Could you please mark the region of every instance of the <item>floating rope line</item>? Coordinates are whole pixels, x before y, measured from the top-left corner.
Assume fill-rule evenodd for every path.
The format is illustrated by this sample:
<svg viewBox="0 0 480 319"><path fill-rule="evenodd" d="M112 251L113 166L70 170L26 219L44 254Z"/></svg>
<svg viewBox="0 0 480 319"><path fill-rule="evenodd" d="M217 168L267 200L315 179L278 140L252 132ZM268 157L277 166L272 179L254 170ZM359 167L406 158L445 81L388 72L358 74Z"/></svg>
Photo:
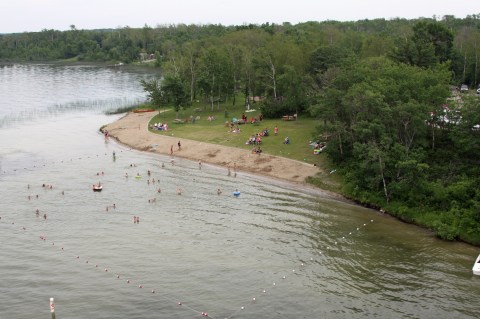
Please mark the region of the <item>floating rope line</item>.
<svg viewBox="0 0 480 319"><path fill-rule="evenodd" d="M21 171L33 171L38 168L49 167L47 166L59 164L72 163L75 161L79 161L87 159L92 159L97 158L101 156L111 156L116 159L116 153L114 150L112 154L105 153L103 154L97 154L93 156L89 155L77 155L76 157L72 157L68 159L53 161L48 160L42 161L33 161L34 164L28 166L12 168L9 170L0 170L0 174L7 174L12 172L15 173ZM126 152L136 152L132 149L125 149L125 153ZM124 149L121 149L120 152L121 154L124 150Z"/></svg>
<svg viewBox="0 0 480 319"><path fill-rule="evenodd" d="M113 273L116 280L125 280L124 282L128 285L137 286L137 288L145 291L149 290L151 295L155 295L164 300L184 309L188 309L195 314L216 319L212 315L205 311L201 311L184 302L182 298L172 298L165 295L158 294L156 288L145 286L140 282L134 281L131 276L122 275L106 266L102 266L98 263L93 263L90 259L84 258L79 255L74 255L73 258L79 261L84 260L86 265L94 265L94 269L103 269L103 273ZM278 286L277 282L273 281L270 289L264 288L257 289L261 292L260 296L255 295L255 296L242 306L236 308L234 312L223 318L230 319L237 316L241 312L247 308L245 304L249 305L258 304L262 300L265 295L269 294L270 290L276 289ZM309 263L305 262L301 262L298 266L298 268L294 268L290 271L295 274L299 273L304 270ZM355 235L354 231L350 231L345 236L341 236L333 243L337 246L340 239L346 239L347 236ZM0 216L0 224L6 224L17 225L14 220L8 221ZM63 245L59 245L55 241L51 241L51 246L58 247L61 252L65 252L66 250ZM365 223L355 229L357 232L366 227L369 224ZM46 242L48 237L43 234L39 236L40 240ZM282 281L288 279L287 275L283 275L276 278ZM23 226L19 229L27 233L27 228ZM312 263L316 261L312 256L309 261ZM325 256L322 251L318 251L319 254ZM370 223L375 222L371 218ZM330 250L329 245L325 249Z"/></svg>

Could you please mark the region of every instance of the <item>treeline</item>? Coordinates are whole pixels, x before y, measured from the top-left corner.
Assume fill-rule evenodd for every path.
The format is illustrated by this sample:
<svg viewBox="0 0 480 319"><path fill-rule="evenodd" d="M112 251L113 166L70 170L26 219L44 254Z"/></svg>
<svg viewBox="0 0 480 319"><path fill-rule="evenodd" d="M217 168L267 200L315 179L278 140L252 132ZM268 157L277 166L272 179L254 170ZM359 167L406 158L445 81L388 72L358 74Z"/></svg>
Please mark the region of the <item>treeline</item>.
<svg viewBox="0 0 480 319"><path fill-rule="evenodd" d="M249 106L253 97L261 97L260 107L265 117L276 117L293 113L318 118L318 133L314 138L327 140L326 153L344 179L344 193L357 201L383 209L405 220L431 228L441 237L449 240L460 239L480 245L480 102L476 94L461 94L454 88L464 83L476 89L479 83L480 25L479 16L473 15L462 20L448 15L441 19L395 20L370 20L351 22L311 22L292 25L288 23L238 26L204 25L183 25L105 30L76 30L73 25L69 31L44 30L44 32L0 35L0 59L22 61L69 59L131 63L153 55L156 66L162 68L163 79L142 82L154 104L170 103L177 109L189 106L194 100L204 99L214 106L219 100ZM240 96L246 98L240 102L234 100Z"/></svg>

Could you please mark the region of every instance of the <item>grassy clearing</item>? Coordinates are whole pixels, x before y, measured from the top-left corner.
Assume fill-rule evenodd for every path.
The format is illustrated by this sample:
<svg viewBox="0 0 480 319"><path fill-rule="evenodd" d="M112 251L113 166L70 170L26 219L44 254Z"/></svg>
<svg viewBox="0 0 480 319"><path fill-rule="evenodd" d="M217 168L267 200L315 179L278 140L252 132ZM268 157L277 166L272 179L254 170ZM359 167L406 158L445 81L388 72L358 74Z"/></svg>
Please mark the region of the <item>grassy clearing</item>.
<svg viewBox="0 0 480 319"><path fill-rule="evenodd" d="M268 128L270 135L262 138L261 150L265 153L288 158L319 166L324 172L312 178L308 182L324 189L338 192L340 188L340 181L337 174L328 174L333 169L324 154L314 155L313 150L309 143L314 139L318 120L306 117L300 117L295 121L285 121L281 119L265 119L257 124L246 124L238 125L239 133L230 132L230 127L226 126L226 121L230 121L234 118L240 119L245 110L244 106L228 107L228 117L226 117L225 104L215 105L214 110L208 105L198 103L192 107L180 111L178 118L186 121L186 123L175 123L176 114L173 109L165 108L151 120L150 125L157 123L168 123L169 130L167 132L155 130L149 130L155 134L174 136L209 143L251 150L254 146L245 144L249 137ZM258 109L254 112L244 112L249 120L253 117L259 118L260 113ZM289 145L282 144L287 135L291 141ZM279 128L278 136L274 135L274 126ZM211 121L207 119L212 115L215 119Z"/></svg>

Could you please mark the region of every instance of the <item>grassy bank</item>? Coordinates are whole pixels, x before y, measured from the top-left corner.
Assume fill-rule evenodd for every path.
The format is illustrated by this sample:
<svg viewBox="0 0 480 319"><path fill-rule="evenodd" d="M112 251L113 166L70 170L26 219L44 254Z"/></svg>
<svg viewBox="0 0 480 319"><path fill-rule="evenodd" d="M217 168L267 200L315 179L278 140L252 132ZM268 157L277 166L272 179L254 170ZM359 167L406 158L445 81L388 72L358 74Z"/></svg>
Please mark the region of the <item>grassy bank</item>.
<svg viewBox="0 0 480 319"><path fill-rule="evenodd" d="M152 118L150 126L156 123L168 123L168 132L151 129L149 130L156 134L175 136L188 139L249 150L253 149L255 145L246 145L247 141L251 136L261 132L266 128L269 130L269 136L263 137L261 147L263 153L289 158L317 166L323 171L316 176L311 178L308 182L327 190L339 192L340 184L338 176L330 173L333 169L324 154L315 155L312 148L309 144L314 139L317 120L307 117L300 116L296 121L285 121L280 118L276 119L264 119L256 124L243 124L233 126L241 131L237 133L231 132L230 126L226 122L231 122L233 118L241 119L244 112L249 120L253 117L258 119L260 114L258 109L246 113L243 105L234 107L225 103L215 106L212 111L211 106L200 102L189 108L180 111L178 117L185 123L176 123L176 112L170 108L163 109ZM282 142L288 136L291 144L286 145ZM274 127L278 127L278 136L274 135ZM208 120L211 116L214 120ZM224 111L228 107L227 112Z"/></svg>

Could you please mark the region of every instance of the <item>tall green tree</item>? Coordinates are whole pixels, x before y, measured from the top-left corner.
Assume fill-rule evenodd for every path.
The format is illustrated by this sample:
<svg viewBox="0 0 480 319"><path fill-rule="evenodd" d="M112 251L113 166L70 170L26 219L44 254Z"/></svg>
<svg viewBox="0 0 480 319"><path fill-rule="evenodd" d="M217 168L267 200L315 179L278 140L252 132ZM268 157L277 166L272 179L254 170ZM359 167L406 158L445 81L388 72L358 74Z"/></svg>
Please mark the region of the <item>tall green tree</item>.
<svg viewBox="0 0 480 319"><path fill-rule="evenodd" d="M408 38L398 38L396 46L390 54L393 58L400 62L421 67L432 67L439 63L443 63L454 59L453 43L454 35L442 22L422 20L413 25L413 32Z"/></svg>
<svg viewBox="0 0 480 319"><path fill-rule="evenodd" d="M163 89L162 88L161 81L156 79L146 80L143 79L139 81L147 95L147 97L150 103L156 107L159 108L162 106L165 101L165 93Z"/></svg>
<svg viewBox="0 0 480 319"><path fill-rule="evenodd" d="M163 81L162 84L166 99L169 103L173 104L174 108L176 112L176 118L178 118L180 109L187 106L188 99L186 93L184 84L180 77L170 76L166 76Z"/></svg>

